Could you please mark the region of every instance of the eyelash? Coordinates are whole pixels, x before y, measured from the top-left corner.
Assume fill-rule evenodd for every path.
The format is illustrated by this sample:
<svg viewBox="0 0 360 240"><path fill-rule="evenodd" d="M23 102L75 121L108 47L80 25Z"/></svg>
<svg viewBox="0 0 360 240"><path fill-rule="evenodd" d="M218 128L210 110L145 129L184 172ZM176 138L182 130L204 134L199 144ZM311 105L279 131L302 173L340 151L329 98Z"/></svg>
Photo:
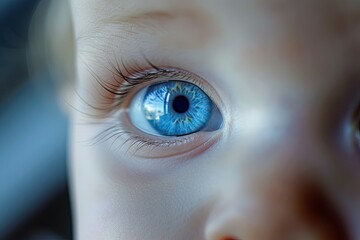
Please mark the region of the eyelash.
<svg viewBox="0 0 360 240"><path fill-rule="evenodd" d="M89 68L90 73L96 80L99 86L108 93L110 97L100 94L103 99L102 107L92 105L88 103L82 98L80 99L98 113L90 116L100 119L108 119L109 127L101 131L89 142L92 145L103 143L113 139L110 145L112 148L116 141L123 136L127 137L125 141L117 148L120 149L128 143L131 143L127 151L134 147L135 149L134 154L144 147L150 147L150 150L162 146L169 147L183 144L192 140L192 136L174 137L157 137L153 136L145 137L123 128L123 122L117 118L111 118L115 112L125 108L124 104L125 100L131 93L135 91L138 86L151 82L160 82L160 79L180 79L184 81L189 81L204 90L205 86L197 76L180 69L174 68L165 68L156 66L145 57L145 62L149 65L149 69L142 68L137 64L128 65L123 62L114 64L110 63L111 68L106 68L113 76L113 82L106 81ZM211 91L209 94L211 99ZM101 124L105 124L102 120Z"/></svg>
<svg viewBox="0 0 360 240"><path fill-rule="evenodd" d="M202 89L205 89L202 83L195 75L176 68L165 68L156 66L145 57L144 56L145 62L152 68L145 70L135 63L130 66L122 62L122 68L118 61L116 64L110 63L111 68L106 68L113 76L114 84L106 81L88 68L91 74L96 80L100 87L113 96L109 98L101 94L105 101L103 103L107 104L112 103L110 107L102 108L87 104L95 110L101 111L96 117L103 118L108 114L120 108L123 104L126 97L138 86L149 82L153 82L161 78L172 79L180 79L184 81L188 81L196 85Z"/></svg>

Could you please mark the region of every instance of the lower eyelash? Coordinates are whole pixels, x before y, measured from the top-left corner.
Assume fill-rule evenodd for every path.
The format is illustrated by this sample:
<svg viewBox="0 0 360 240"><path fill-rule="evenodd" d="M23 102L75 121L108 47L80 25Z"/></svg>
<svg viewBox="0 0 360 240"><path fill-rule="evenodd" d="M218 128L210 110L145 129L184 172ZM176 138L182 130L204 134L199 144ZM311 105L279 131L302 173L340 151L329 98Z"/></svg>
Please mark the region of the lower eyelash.
<svg viewBox="0 0 360 240"><path fill-rule="evenodd" d="M96 145L105 143L109 141L112 141L109 148L113 148L117 140L125 136L126 136L125 142L124 140L121 145L117 146L116 149L121 150L124 146L130 142L131 143L127 150L128 153L132 148L136 146L136 148L134 152L134 154L142 148L146 146L150 146L152 145L148 143L146 139L139 139L138 136L132 136L130 132L125 130L118 126L114 125L114 126L108 128L102 131L95 136L90 142L91 145Z"/></svg>
<svg viewBox="0 0 360 240"><path fill-rule="evenodd" d="M130 152L131 149L134 148L133 154L145 147L149 147L149 153L158 147L170 147L185 143L191 141L188 136L187 138L177 138L159 139L155 139L151 140L150 138L146 138L135 134L130 131L123 129L119 123L117 124L113 124L109 127L97 134L94 138L89 141L90 145L96 145L105 143L111 140L110 148L113 148L116 143L120 138L125 137L125 139L120 146L116 147L117 150L121 150L125 145L130 144L126 152Z"/></svg>

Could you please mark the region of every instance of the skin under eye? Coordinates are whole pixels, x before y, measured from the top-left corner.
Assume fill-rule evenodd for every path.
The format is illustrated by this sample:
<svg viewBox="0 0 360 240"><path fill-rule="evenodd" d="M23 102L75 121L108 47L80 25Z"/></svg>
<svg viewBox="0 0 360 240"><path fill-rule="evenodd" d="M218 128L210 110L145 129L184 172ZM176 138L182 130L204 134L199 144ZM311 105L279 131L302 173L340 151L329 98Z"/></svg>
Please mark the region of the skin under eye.
<svg viewBox="0 0 360 240"><path fill-rule="evenodd" d="M183 81L168 81L154 84L139 91L132 100L129 109L129 116L130 120L135 127L144 132L149 134L161 136L181 136L191 134L200 131L213 131L219 129L222 123L222 117L217 107L203 90L194 84Z"/></svg>

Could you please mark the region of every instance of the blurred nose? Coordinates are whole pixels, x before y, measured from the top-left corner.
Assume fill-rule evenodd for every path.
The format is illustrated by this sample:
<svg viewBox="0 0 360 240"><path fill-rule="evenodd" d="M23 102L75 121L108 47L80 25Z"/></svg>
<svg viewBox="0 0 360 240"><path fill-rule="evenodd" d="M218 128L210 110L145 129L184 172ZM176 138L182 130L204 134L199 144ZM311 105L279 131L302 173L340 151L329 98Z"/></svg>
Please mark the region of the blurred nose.
<svg viewBox="0 0 360 240"><path fill-rule="evenodd" d="M221 204L211 213L207 227L207 239L212 240L300 240L345 240L350 239L348 235L346 227L341 215L341 212L322 188L314 182L306 180L302 181L294 179L282 179L275 176L257 187L257 189L245 189L241 191L242 195L234 196Z"/></svg>
<svg viewBox="0 0 360 240"><path fill-rule="evenodd" d="M254 152L246 157L248 161L257 163L243 164L241 173L238 172L236 177L224 184L218 198L218 202L214 206L206 226L206 239L211 240L318 240L345 240L350 239L342 211L333 197L333 193L322 178L320 173L312 162L320 160L316 157L306 152L306 147L302 148L292 145L287 146L283 145L273 148L273 152L280 153L275 156L270 153L260 156ZM243 157L231 155L227 157L237 160ZM239 171L233 164L233 172ZM267 161L259 161L259 157Z"/></svg>

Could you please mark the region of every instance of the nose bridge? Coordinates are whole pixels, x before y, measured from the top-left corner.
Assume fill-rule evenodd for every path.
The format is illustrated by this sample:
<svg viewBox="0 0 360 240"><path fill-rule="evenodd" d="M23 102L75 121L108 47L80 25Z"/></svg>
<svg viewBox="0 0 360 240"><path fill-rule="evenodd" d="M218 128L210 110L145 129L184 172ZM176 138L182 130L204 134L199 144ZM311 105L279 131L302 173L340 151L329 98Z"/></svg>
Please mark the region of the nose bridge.
<svg viewBox="0 0 360 240"><path fill-rule="evenodd" d="M228 140L228 145L227 154L225 157L231 166L231 170L237 175L237 172L242 169L244 164L248 168L249 166L255 169L262 169L271 166L267 169L274 169L274 166L278 166L275 169L282 169L287 172L286 168L291 168L295 171L305 167L310 169L314 159L320 160L319 151L314 151L314 146L318 145L321 140L316 134L316 120L310 113L300 109L301 105L293 106L285 102L284 106L270 108L256 107L245 111L241 114L240 121L236 122L232 127L233 129Z"/></svg>
<svg viewBox="0 0 360 240"><path fill-rule="evenodd" d="M231 127L230 140L236 148L244 147L247 148L257 148L257 152L279 147L285 149L284 145L293 145L303 148L309 143L314 140L313 129L316 125L316 117L314 113L315 105L310 99L315 95L305 89L295 91L293 86L283 86L269 92L263 89L267 86L257 88L258 94L244 94L244 100L239 102L248 101L253 104L242 104L233 111L235 112L231 121ZM279 151L281 149L274 149L269 152ZM276 84L273 88L279 87Z"/></svg>

